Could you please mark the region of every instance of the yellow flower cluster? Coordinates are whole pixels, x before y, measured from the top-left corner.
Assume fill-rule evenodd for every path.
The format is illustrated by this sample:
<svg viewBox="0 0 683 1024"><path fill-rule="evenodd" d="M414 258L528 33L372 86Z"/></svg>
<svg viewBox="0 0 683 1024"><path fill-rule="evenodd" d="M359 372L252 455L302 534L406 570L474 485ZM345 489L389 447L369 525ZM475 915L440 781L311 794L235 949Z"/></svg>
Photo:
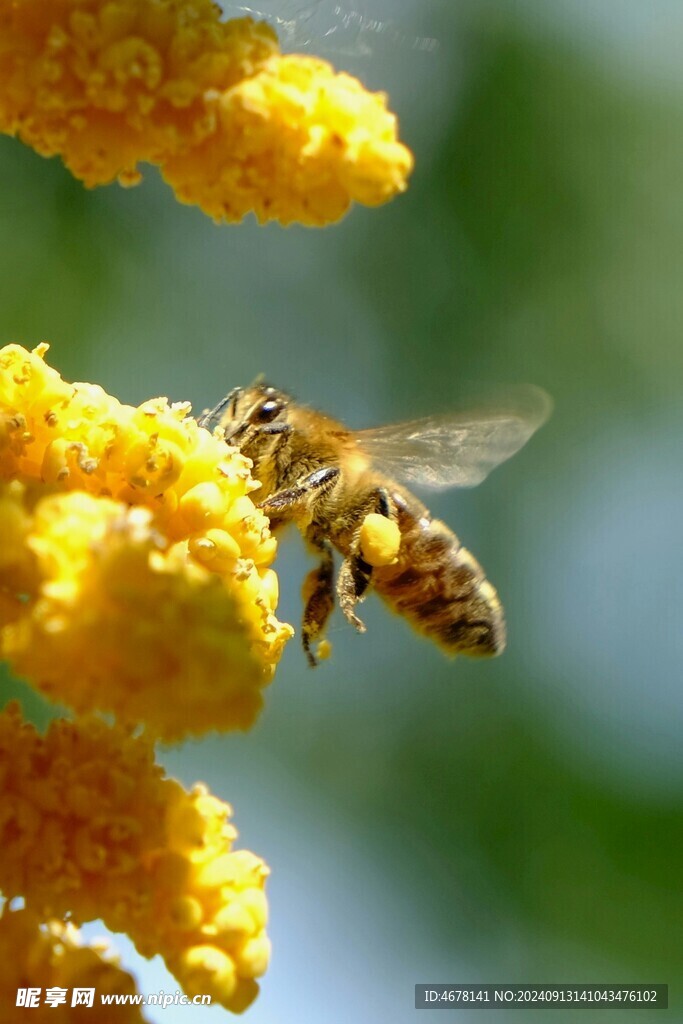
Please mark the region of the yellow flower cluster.
<svg viewBox="0 0 683 1024"><path fill-rule="evenodd" d="M259 219L320 225L340 218L353 200L375 206L404 190L413 163L410 151L397 140L396 117L387 111L385 95L368 93L357 80L312 57L281 55L275 34L267 25L247 19L222 20L219 6L208 0L14 0L0 9L0 131L17 135L43 155L61 155L69 169L90 187L117 179L124 185L140 181L139 162L156 163L180 200L196 204L218 221L239 221L252 210Z"/></svg>
<svg viewBox="0 0 683 1024"><path fill-rule="evenodd" d="M73 988L95 989L98 1001L97 1024L141 1024L145 1019L137 1006L129 1004L99 1005L101 995L126 996L136 994L135 983L131 975L118 966L118 959L111 954L104 943L95 943L89 946L83 946L77 928L54 919L43 925L35 912L25 909L10 910L6 904L0 912L0 1005L3 1009L2 1024L25 1024L28 1013L32 1021L44 1024L48 1021L65 1019L43 998L49 989L65 991L65 1007L70 1007ZM18 993L21 988L39 988L38 1004L27 1010L26 1005L17 1005ZM68 1020L75 1020L78 1010L71 1010ZM30 966L31 977L27 977L27 966Z"/></svg>
<svg viewBox="0 0 683 1024"><path fill-rule="evenodd" d="M251 477L247 460L196 424L187 407L156 400L136 408L125 406L94 385L68 384L43 361L46 345L31 353L12 344L0 350L0 654L49 697L80 711L113 711L121 722L143 722L152 735L171 740L216 729L248 728L262 706L262 689L271 679L283 646L294 631L276 620L277 578L269 566L277 549L267 521L248 496L258 486Z"/></svg>
<svg viewBox="0 0 683 1024"><path fill-rule="evenodd" d="M237 832L230 823L231 809L200 786L188 793L155 763L151 743L95 718L53 722L44 737L23 721L17 704L10 704L0 716L0 777L4 793L0 818L0 887L8 900L22 895L28 910L43 918L71 914L75 923L101 918L111 930L127 932L143 956L161 955L188 995L209 994L215 1002L239 1013L254 999L269 959L269 942L265 933L267 909L263 886L269 870L262 860L249 852L231 850Z"/></svg>

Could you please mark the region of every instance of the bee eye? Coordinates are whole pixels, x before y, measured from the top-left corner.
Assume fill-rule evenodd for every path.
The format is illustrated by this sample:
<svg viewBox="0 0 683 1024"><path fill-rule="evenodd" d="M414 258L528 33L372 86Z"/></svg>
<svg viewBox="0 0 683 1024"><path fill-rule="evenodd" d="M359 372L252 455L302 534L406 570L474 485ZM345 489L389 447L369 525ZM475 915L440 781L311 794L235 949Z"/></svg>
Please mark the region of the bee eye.
<svg viewBox="0 0 683 1024"><path fill-rule="evenodd" d="M264 401L254 414L254 422L259 423L267 423L272 421L278 414L281 410L282 406L278 400L270 400Z"/></svg>

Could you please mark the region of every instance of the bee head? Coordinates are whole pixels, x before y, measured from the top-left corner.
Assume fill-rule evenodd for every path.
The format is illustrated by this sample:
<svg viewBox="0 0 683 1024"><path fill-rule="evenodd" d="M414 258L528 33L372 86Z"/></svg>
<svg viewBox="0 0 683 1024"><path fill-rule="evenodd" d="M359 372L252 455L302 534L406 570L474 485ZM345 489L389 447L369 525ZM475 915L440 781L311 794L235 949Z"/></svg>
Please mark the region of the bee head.
<svg viewBox="0 0 683 1024"><path fill-rule="evenodd" d="M225 440L230 443L237 444L249 428L264 426L285 418L290 399L285 393L264 382L259 381L247 388L236 387L211 412L200 421L204 426L220 425L224 431Z"/></svg>

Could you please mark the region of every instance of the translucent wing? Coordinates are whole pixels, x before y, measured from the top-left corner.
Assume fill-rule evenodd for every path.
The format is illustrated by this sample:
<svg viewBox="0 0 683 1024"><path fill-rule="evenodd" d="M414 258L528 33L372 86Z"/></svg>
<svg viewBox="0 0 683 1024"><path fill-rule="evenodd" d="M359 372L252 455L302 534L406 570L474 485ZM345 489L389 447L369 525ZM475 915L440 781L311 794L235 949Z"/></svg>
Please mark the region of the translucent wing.
<svg viewBox="0 0 683 1024"><path fill-rule="evenodd" d="M495 406L438 415L389 426L355 432L354 437L362 450L380 470L399 480L434 489L475 486L484 480L491 470L515 454L547 419L552 409L552 400L542 389L531 386L522 386L509 393Z"/></svg>

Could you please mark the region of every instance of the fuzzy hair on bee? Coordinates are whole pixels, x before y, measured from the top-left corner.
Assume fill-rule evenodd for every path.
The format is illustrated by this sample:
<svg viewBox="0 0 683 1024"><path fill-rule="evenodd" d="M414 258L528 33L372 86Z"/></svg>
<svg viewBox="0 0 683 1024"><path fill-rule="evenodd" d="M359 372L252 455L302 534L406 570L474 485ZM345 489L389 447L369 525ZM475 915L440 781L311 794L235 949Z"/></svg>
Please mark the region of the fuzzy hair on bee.
<svg viewBox="0 0 683 1024"><path fill-rule="evenodd" d="M293 522L319 560L305 580L302 643L310 665L317 665L314 646L321 641L336 598L347 621L360 633L366 630L355 609L371 589L420 633L434 641L449 655L492 656L501 653L507 640L502 602L477 561L448 526L431 516L427 508L405 484L435 489L475 486L492 470L519 450L547 418L553 405L545 392L530 385L515 389L499 407L434 416L369 430L353 431L325 414L298 403L278 388L259 382L249 387L233 389L215 408L201 415L200 425L221 432L227 444L237 447L253 464L253 476L261 485L252 497L269 518L273 530ZM372 558L364 538L378 516L397 527L395 550L383 559ZM334 583L334 548L341 556L341 565Z"/></svg>

